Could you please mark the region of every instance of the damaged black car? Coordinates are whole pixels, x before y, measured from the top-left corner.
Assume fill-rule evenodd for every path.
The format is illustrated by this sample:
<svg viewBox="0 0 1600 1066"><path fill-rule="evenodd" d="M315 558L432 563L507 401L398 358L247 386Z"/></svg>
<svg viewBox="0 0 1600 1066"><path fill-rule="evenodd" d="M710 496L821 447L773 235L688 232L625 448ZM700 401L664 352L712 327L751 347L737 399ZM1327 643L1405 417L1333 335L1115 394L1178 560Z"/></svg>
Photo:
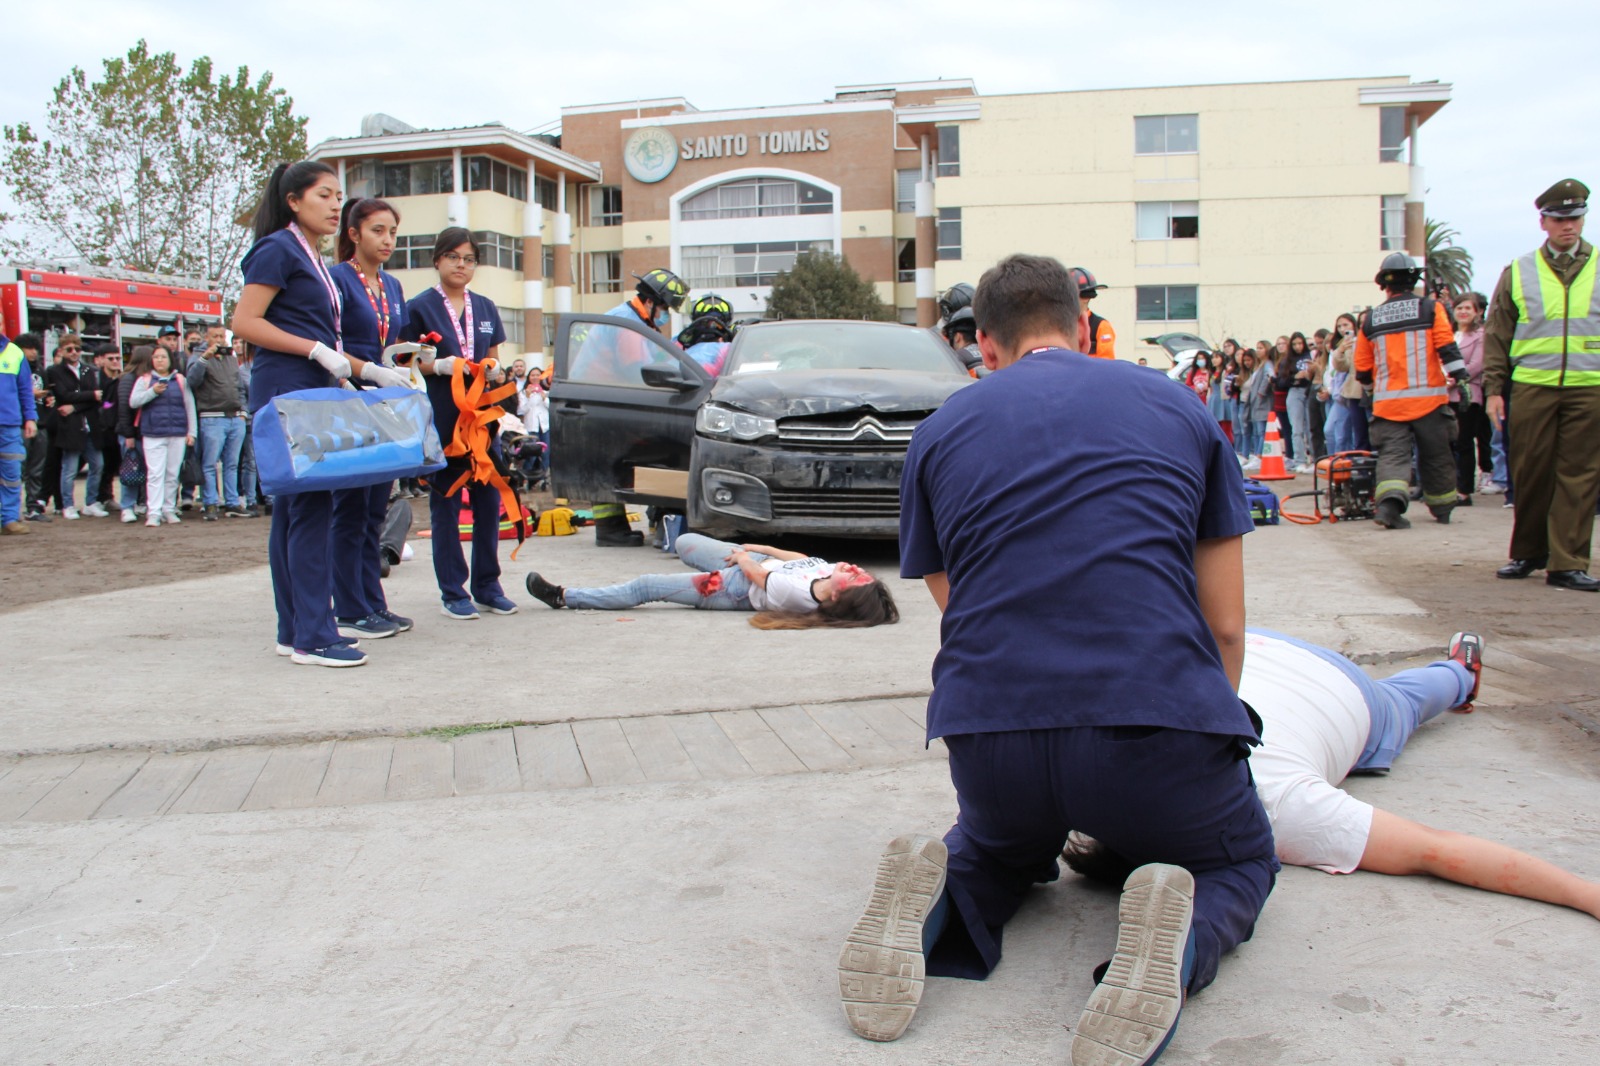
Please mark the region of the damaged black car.
<svg viewBox="0 0 1600 1066"><path fill-rule="evenodd" d="M563 315L557 333L551 400L551 479L555 495L593 502L620 502L684 513L690 528L718 537L768 537L786 533L891 538L898 535L900 476L912 431L956 390L974 383L954 353L931 332L893 323L822 320L763 322L740 329L714 376L700 360L633 320L613 316Z"/></svg>

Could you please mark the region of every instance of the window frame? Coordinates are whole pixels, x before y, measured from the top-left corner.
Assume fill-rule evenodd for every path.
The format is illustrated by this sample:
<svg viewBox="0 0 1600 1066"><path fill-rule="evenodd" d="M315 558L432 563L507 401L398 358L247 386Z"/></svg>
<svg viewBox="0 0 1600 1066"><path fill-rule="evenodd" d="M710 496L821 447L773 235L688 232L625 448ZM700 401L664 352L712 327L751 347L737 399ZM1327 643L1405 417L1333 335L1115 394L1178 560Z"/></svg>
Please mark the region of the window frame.
<svg viewBox="0 0 1600 1066"><path fill-rule="evenodd" d="M1135 316L1137 322L1198 322L1199 305L1197 284L1136 285L1135 297L1136 311ZM1175 301L1172 296L1173 290L1189 290L1192 294L1192 306L1194 312L1193 316L1174 317L1172 313ZM1162 315L1158 317L1145 314L1145 301L1147 293L1151 293L1160 289L1160 304Z"/></svg>
<svg viewBox="0 0 1600 1066"><path fill-rule="evenodd" d="M1408 162L1410 133L1406 106L1400 105L1387 105L1379 108L1379 162ZM1398 138L1391 143L1391 135L1395 132L1389 119L1398 118Z"/></svg>
<svg viewBox="0 0 1600 1066"><path fill-rule="evenodd" d="M959 177L961 173L960 125L937 126L937 144L935 152L935 177Z"/></svg>
<svg viewBox="0 0 1600 1066"><path fill-rule="evenodd" d="M962 239L962 207L942 207L937 209L935 221L936 244L935 257L936 261L946 261L959 260L963 258ZM954 243L948 241L953 227Z"/></svg>
<svg viewBox="0 0 1600 1066"><path fill-rule="evenodd" d="M432 269L432 249L437 237L437 233L430 234L417 234L397 235L394 252L384 268L390 271L409 269ZM397 261L403 256L404 261Z"/></svg>
<svg viewBox="0 0 1600 1066"><path fill-rule="evenodd" d="M1134 115L1135 130L1134 155L1139 156L1181 155L1198 154L1199 150L1198 112L1191 113L1173 113L1153 115ZM1190 119L1194 124L1193 147L1174 149L1170 147L1172 139L1172 123L1173 119ZM1140 149L1140 122L1162 121L1161 145L1159 149Z"/></svg>
<svg viewBox="0 0 1600 1066"><path fill-rule="evenodd" d="M1136 203L1136 240L1143 241L1199 239L1199 201L1141 201ZM1164 208L1161 228L1164 235L1157 236L1147 233L1143 227L1149 214L1145 209ZM1181 235L1177 234L1178 219L1194 219L1193 232ZM1178 212L1177 208L1191 206L1193 211Z"/></svg>
<svg viewBox="0 0 1600 1066"><path fill-rule="evenodd" d="M834 251L833 242L827 239L812 240L743 242L731 244L685 246L680 248L680 275L692 290L765 287L772 284L777 275L791 269L799 255L809 251ZM704 272L702 262L715 261L715 273Z"/></svg>
<svg viewBox="0 0 1600 1066"><path fill-rule="evenodd" d="M590 187L589 197L590 211L590 225L596 227L613 227L623 225L623 210L622 187L618 185L596 185Z"/></svg>
<svg viewBox="0 0 1600 1066"><path fill-rule="evenodd" d="M1380 196L1380 251L1405 251L1405 225L1406 197L1402 194ZM1398 224L1391 233L1391 218Z"/></svg>
<svg viewBox="0 0 1600 1066"><path fill-rule="evenodd" d="M689 222L732 219L786 217L828 215L835 213L836 199L831 191L820 186L793 178L763 175L729 180L699 191L681 202L678 209L680 221ZM752 190L753 194L746 203L729 196L735 190ZM780 195L792 189L792 198ZM715 206L706 206L714 200Z"/></svg>
<svg viewBox="0 0 1600 1066"><path fill-rule="evenodd" d="M589 273L590 291L596 293L621 293L623 289L622 255L619 251L589 252ZM607 276L602 278L601 272L596 269L596 264L603 260L607 263ZM610 269L614 265L614 272Z"/></svg>
<svg viewBox="0 0 1600 1066"><path fill-rule="evenodd" d="M921 171L919 167L896 169L895 202L895 213L915 213L915 186L921 182ZM906 175L910 175L910 180L906 183L909 187L903 190L901 187ZM902 191L906 195L902 199Z"/></svg>

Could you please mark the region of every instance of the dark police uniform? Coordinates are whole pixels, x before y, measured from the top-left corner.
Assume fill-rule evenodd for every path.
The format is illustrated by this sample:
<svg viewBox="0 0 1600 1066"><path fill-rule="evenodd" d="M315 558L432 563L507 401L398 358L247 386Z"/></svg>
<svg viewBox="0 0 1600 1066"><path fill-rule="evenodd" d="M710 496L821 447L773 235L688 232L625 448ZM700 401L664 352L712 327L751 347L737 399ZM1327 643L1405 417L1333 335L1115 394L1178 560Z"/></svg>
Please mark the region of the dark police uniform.
<svg viewBox="0 0 1600 1066"><path fill-rule="evenodd" d="M1587 591L1600 590L1600 581L1588 576L1596 497L1600 494L1600 291L1594 247L1581 239L1566 253L1557 253L1548 243L1514 262L1502 273L1491 301L1484 342L1484 385L1486 397L1500 395L1509 381L1508 416L1509 457L1515 493L1515 521L1510 548L1511 562L1498 575L1516 579L1548 566L1548 584ZM1534 203L1544 217L1580 218L1587 212L1588 187L1566 178L1541 194Z"/></svg>

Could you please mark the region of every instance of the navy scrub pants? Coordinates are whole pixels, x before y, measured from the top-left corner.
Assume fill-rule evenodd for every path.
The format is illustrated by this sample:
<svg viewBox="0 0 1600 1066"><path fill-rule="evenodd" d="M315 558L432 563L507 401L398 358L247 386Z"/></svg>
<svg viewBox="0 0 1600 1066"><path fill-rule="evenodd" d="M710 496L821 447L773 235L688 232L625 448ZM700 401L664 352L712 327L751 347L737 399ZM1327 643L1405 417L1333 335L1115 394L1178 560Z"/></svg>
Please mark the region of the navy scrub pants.
<svg viewBox="0 0 1600 1066"><path fill-rule="evenodd" d="M332 562L332 593L335 617L342 619L359 619L388 609L381 582L379 540L387 514L393 481L374 485L332 493L332 514L329 550Z"/></svg>
<svg viewBox="0 0 1600 1066"><path fill-rule="evenodd" d="M277 642L302 651L324 649L339 640L332 609L329 546L332 494L328 492L307 492L281 495L275 500L269 537L269 560L278 621Z"/></svg>
<svg viewBox="0 0 1600 1066"><path fill-rule="evenodd" d="M501 496L491 486L473 483L468 485L472 514L472 554L470 576L458 532L462 505L462 489L447 497L440 490L440 486L452 483L457 474L448 468L430 475L429 497L433 563L443 603L468 599L467 586L470 577L472 599L479 602L504 595L499 580L501 569L498 557Z"/></svg>
<svg viewBox="0 0 1600 1066"><path fill-rule="evenodd" d="M949 922L928 956L928 974L982 980L1000 960L1002 930L1035 885L1057 879L1057 861L1070 829L1085 833L1135 866L1156 862L1185 866L1194 876L1196 889L1193 920L1197 957L1189 992L1199 991L1215 978L1220 956L1249 938L1279 869L1269 822L1252 784L1241 738L1151 727L1081 727L947 736L951 775L959 800L958 823L947 833Z"/></svg>

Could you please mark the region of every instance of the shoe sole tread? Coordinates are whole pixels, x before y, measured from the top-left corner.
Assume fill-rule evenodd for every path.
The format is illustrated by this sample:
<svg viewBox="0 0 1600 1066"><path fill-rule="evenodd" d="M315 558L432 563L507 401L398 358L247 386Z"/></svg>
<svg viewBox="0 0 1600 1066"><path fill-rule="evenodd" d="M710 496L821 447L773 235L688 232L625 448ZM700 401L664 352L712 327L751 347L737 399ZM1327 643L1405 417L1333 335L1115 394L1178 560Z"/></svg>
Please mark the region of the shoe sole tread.
<svg viewBox="0 0 1600 1066"><path fill-rule="evenodd" d="M846 939L840 955L838 973L842 1007L852 1031L862 1038L882 1042L895 1040L903 1034L917 1009L925 984L926 972L922 941L924 923L943 890L949 853L940 839L911 833L892 840L880 859L867 905Z"/></svg>

